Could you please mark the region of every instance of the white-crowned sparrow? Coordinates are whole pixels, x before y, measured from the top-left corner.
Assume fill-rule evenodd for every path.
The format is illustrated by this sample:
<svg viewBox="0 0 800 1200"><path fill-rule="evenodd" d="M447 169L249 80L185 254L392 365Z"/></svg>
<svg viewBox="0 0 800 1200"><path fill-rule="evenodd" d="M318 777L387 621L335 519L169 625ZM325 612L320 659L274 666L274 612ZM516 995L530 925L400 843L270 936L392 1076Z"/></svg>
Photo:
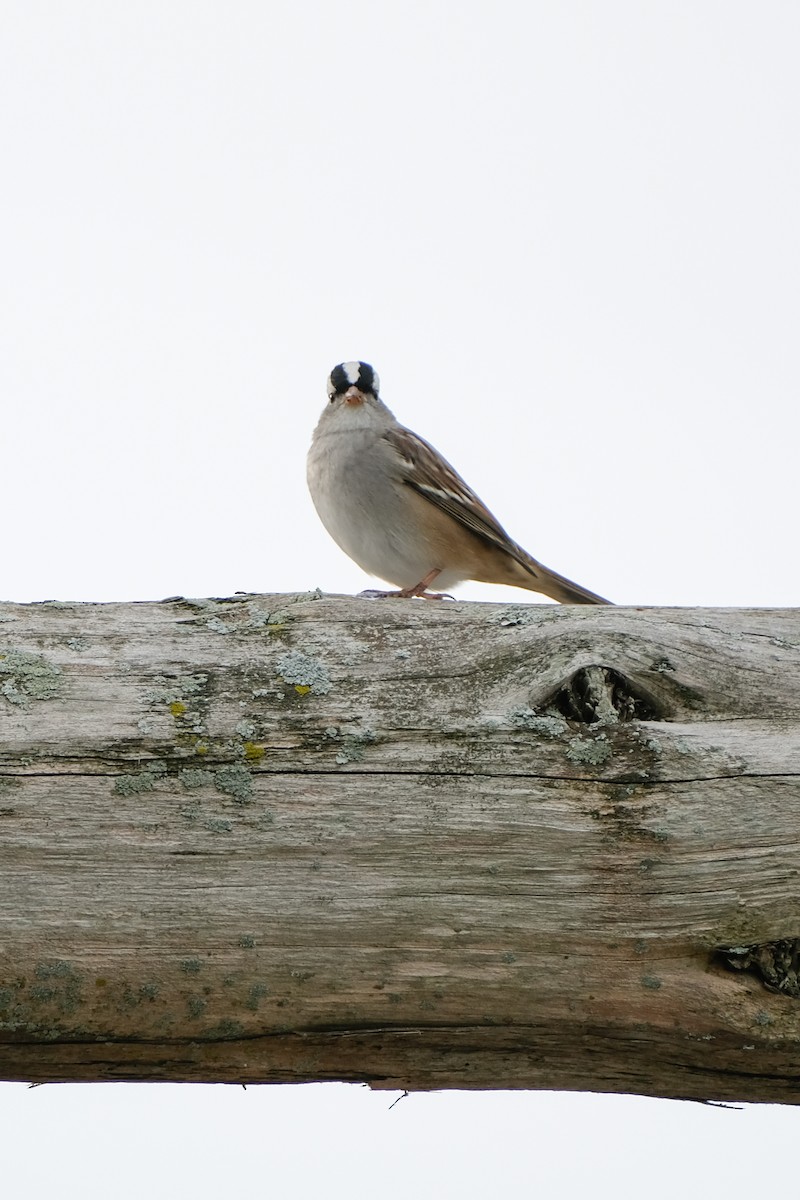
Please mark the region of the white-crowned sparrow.
<svg viewBox="0 0 800 1200"><path fill-rule="evenodd" d="M369 574L397 585L400 591L372 594L435 597L426 590L434 583L445 589L465 580L507 584L541 593L561 603L606 604L610 602L544 567L513 542L484 504L432 446L400 424L379 397L379 376L368 363L354 361L336 365L327 382L329 401L314 432L308 458L308 484L315 507L325 528L344 552Z"/></svg>

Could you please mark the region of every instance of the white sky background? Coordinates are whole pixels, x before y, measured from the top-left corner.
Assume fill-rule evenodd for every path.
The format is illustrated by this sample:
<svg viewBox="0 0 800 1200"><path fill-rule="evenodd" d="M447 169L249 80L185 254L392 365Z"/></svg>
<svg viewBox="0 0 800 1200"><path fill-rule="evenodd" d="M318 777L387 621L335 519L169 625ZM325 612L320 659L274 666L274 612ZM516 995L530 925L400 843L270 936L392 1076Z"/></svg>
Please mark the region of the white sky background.
<svg viewBox="0 0 800 1200"><path fill-rule="evenodd" d="M517 539L546 564L622 604L791 606L798 602L797 532L800 287L800 8L794 0L549 0L207 3L202 0L0 0L0 478L2 599L135 599L308 589L353 593L371 583L326 537L305 490L305 452L335 362L364 357L380 371L385 402L447 455ZM739 1113L648 1101L530 1094L412 1096L388 1112L392 1097L353 1088L25 1088L1 1086L4 1174L34 1198L57 1184L62 1196L154 1196L237 1194L473 1197L486 1194L605 1196L722 1194L734 1200L763 1187L763 1162L779 1162L800 1133L800 1112L758 1108ZM458 591L467 599L532 599L520 592L473 584Z"/></svg>

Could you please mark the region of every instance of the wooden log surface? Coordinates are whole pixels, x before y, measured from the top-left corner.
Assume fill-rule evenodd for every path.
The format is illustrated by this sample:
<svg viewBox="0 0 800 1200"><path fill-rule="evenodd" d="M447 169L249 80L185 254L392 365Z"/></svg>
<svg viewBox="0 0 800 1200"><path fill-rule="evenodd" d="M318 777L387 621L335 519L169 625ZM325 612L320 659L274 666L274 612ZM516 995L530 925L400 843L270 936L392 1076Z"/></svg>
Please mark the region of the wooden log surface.
<svg viewBox="0 0 800 1200"><path fill-rule="evenodd" d="M387 1088L554 1088L793 1103L800 1099L800 611L637 609L350 599L312 594L128 604L0 604L0 1078L30 1080L361 1081Z"/></svg>

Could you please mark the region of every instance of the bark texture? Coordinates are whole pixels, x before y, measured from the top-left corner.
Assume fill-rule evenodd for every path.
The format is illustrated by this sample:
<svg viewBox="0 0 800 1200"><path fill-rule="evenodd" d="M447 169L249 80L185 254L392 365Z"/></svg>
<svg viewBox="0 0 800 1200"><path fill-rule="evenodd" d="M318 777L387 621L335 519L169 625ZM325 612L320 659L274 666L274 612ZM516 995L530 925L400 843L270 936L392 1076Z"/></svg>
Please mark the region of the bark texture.
<svg viewBox="0 0 800 1200"><path fill-rule="evenodd" d="M726 1100L799 1102L800 1086L800 610L661 610L360 600L311 594L134 604L0 605L0 1078L30 1080L361 1081L387 1088L559 1088Z"/></svg>

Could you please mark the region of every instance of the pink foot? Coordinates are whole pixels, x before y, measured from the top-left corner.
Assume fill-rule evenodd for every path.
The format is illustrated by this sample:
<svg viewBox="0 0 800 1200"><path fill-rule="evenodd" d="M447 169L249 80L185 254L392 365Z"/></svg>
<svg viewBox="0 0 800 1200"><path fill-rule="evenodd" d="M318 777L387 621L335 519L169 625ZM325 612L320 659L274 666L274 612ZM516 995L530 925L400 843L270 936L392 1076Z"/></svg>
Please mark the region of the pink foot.
<svg viewBox="0 0 800 1200"><path fill-rule="evenodd" d="M421 598L427 600L434 600L455 599L451 595L443 593L431 593L426 590L440 573L440 569L433 569L417 585L404 589L387 591L371 590L362 591L359 595L365 598Z"/></svg>

